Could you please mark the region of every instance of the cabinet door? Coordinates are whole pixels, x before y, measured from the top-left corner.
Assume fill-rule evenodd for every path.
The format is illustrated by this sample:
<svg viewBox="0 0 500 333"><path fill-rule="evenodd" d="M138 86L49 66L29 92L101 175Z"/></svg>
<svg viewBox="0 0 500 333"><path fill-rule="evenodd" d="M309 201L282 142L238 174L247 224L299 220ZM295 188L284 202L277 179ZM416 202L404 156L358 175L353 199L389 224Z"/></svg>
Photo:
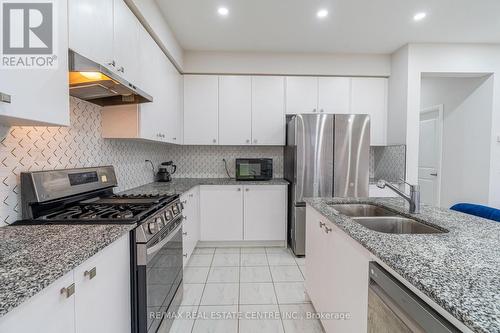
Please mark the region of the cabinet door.
<svg viewBox="0 0 500 333"><path fill-rule="evenodd" d="M184 144L190 145L214 145L218 143L218 77L210 75L184 75Z"/></svg>
<svg viewBox="0 0 500 333"><path fill-rule="evenodd" d="M224 145L247 145L251 144L251 124L252 120L251 107L251 77L247 76L219 76L219 144Z"/></svg>
<svg viewBox="0 0 500 333"><path fill-rule="evenodd" d="M387 119L387 88L388 80L385 78L352 78L351 101L351 113L358 114L369 114L371 119L371 145L385 145L387 141L386 133Z"/></svg>
<svg viewBox="0 0 500 333"><path fill-rule="evenodd" d="M350 113L350 93L351 79L342 77L319 77L318 109L321 112L332 114L336 113L345 114Z"/></svg>
<svg viewBox="0 0 500 333"><path fill-rule="evenodd" d="M0 101L0 123L8 125L19 125L23 126L42 125L68 126L70 122L68 78L68 35L67 12L67 0L53 1L55 7L54 14L57 15L54 20L57 24L55 51L57 56L58 66L52 69L28 69L0 68L0 93L10 95L10 103Z"/></svg>
<svg viewBox="0 0 500 333"><path fill-rule="evenodd" d="M131 324L130 273L130 260L129 235L127 234L116 241L74 269L76 290L75 304L76 328L76 333L96 332L121 333L130 331ZM95 268L95 276L92 275Z"/></svg>
<svg viewBox="0 0 500 333"><path fill-rule="evenodd" d="M278 185L248 185L244 187L244 240L263 241L286 241L286 226L287 208L286 186Z"/></svg>
<svg viewBox="0 0 500 333"><path fill-rule="evenodd" d="M200 240L205 241L236 241L243 240L243 195L242 186L232 185L225 186L200 186L200 215L201 235Z"/></svg>
<svg viewBox="0 0 500 333"><path fill-rule="evenodd" d="M109 65L113 60L113 0L69 0L68 6L69 42L69 48L86 57L102 65Z"/></svg>
<svg viewBox="0 0 500 333"><path fill-rule="evenodd" d="M167 100L166 111L166 120L167 128L165 136L165 140L170 143L178 144L182 144L182 81L182 76L173 65L167 57L163 54L163 58L165 62L166 70L166 81L167 83L164 89L166 89Z"/></svg>
<svg viewBox="0 0 500 333"><path fill-rule="evenodd" d="M289 114L312 113L317 112L318 98L318 77L286 77L286 113Z"/></svg>
<svg viewBox="0 0 500 333"><path fill-rule="evenodd" d="M113 18L114 28L113 51L116 62L116 71L118 71L120 76L135 84L139 80L140 74L138 59L139 57L139 48L137 47L139 44L139 23L135 16L128 7L123 0L114 0L114 14Z"/></svg>
<svg viewBox="0 0 500 333"><path fill-rule="evenodd" d="M75 331L75 307L75 294L67 298L64 294L61 294L61 289L70 286L73 282L73 270L51 284L46 288L0 318L0 332L11 333L28 333L39 332L62 333L70 333Z"/></svg>
<svg viewBox="0 0 500 333"><path fill-rule="evenodd" d="M253 76L252 79L252 143L255 145L285 145L285 123L284 106L285 98L284 77Z"/></svg>
<svg viewBox="0 0 500 333"><path fill-rule="evenodd" d="M199 189L200 188L196 187L183 194L180 199L184 206L183 215L185 219L183 223L183 234L184 266L188 261L200 237L199 205Z"/></svg>

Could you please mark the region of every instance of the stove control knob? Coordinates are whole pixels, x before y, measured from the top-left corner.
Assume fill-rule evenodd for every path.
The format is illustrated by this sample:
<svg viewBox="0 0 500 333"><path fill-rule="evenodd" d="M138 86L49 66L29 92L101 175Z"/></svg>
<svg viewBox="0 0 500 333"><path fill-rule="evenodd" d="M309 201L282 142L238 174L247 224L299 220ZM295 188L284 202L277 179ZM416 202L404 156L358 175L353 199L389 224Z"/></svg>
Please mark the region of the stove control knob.
<svg viewBox="0 0 500 333"><path fill-rule="evenodd" d="M179 209L178 209L177 205L174 205L172 208L172 210L174 214L178 214L179 213Z"/></svg>
<svg viewBox="0 0 500 333"><path fill-rule="evenodd" d="M159 227L157 223L155 222L149 222L148 225L148 230L150 234L154 234L158 232L159 231Z"/></svg>
<svg viewBox="0 0 500 333"><path fill-rule="evenodd" d="M162 217L159 217L155 218L156 225L159 227L163 227L165 224L164 219Z"/></svg>
<svg viewBox="0 0 500 333"><path fill-rule="evenodd" d="M167 221L171 220L172 216L171 212L169 211L165 211L165 220Z"/></svg>

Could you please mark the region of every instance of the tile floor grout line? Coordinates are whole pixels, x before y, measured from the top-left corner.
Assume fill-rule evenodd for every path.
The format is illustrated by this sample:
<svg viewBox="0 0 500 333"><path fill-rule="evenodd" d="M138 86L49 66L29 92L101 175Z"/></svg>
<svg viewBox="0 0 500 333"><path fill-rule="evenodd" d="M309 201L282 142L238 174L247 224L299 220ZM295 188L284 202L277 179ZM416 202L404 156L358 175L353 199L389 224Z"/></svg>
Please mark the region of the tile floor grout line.
<svg viewBox="0 0 500 333"><path fill-rule="evenodd" d="M212 255L211 265L210 266L209 271L205 280L199 303L197 307L197 309L196 313L197 317L193 322L191 330L191 333L193 333L193 332L196 322L197 321L199 320L198 315L199 309L200 311L201 304L205 290L207 284L208 278L210 274L211 267L215 256L215 249L214 252Z"/></svg>
<svg viewBox="0 0 500 333"><path fill-rule="evenodd" d="M275 285L273 276L271 271L270 264L268 267L271 278L272 283L274 292L275 293L276 301L278 309L281 326L283 330L284 333L285 333L285 329L282 317L281 310L281 309L278 298ZM268 265L269 263L267 249L266 250L266 260L268 261Z"/></svg>

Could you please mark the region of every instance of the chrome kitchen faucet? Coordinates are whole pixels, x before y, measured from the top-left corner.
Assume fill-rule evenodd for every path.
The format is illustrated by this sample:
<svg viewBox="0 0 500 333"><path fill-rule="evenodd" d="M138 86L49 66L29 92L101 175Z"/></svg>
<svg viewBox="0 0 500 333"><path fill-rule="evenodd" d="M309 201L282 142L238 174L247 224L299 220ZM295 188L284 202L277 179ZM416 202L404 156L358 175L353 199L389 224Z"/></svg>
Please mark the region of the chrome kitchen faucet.
<svg viewBox="0 0 500 333"><path fill-rule="evenodd" d="M382 179L379 179L376 186L382 189L388 187L399 195L406 200L409 204L409 213L413 213L416 214L420 213L420 185L412 185L408 183L402 179L400 179L410 187L410 195L408 195L392 184Z"/></svg>

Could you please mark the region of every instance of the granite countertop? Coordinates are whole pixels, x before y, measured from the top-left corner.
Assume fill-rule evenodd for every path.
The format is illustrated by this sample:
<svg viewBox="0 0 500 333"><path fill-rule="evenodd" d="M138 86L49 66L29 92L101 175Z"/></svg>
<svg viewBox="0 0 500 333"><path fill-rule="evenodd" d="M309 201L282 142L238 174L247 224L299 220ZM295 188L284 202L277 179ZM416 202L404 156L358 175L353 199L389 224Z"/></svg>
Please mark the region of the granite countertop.
<svg viewBox="0 0 500 333"><path fill-rule="evenodd" d="M178 194L180 195L194 187L200 185L289 185L288 181L278 178L267 181L237 181L233 179L225 178L173 178L171 182L154 182L122 192L120 194L139 194L143 193L154 194L165 194L169 195Z"/></svg>
<svg viewBox="0 0 500 333"><path fill-rule="evenodd" d="M408 214L402 199L396 198L372 198L366 199L334 198L305 199L307 203L320 212L387 265L473 331L483 333L500 332L500 223L444 209L422 205L421 214ZM449 231L442 234L388 234L369 230L346 216L339 213L327 204L332 203L369 203L385 206L408 216Z"/></svg>
<svg viewBox="0 0 500 333"><path fill-rule="evenodd" d="M135 225L32 225L6 226L0 228L0 316L4 315L79 265L105 247L134 228Z"/></svg>

